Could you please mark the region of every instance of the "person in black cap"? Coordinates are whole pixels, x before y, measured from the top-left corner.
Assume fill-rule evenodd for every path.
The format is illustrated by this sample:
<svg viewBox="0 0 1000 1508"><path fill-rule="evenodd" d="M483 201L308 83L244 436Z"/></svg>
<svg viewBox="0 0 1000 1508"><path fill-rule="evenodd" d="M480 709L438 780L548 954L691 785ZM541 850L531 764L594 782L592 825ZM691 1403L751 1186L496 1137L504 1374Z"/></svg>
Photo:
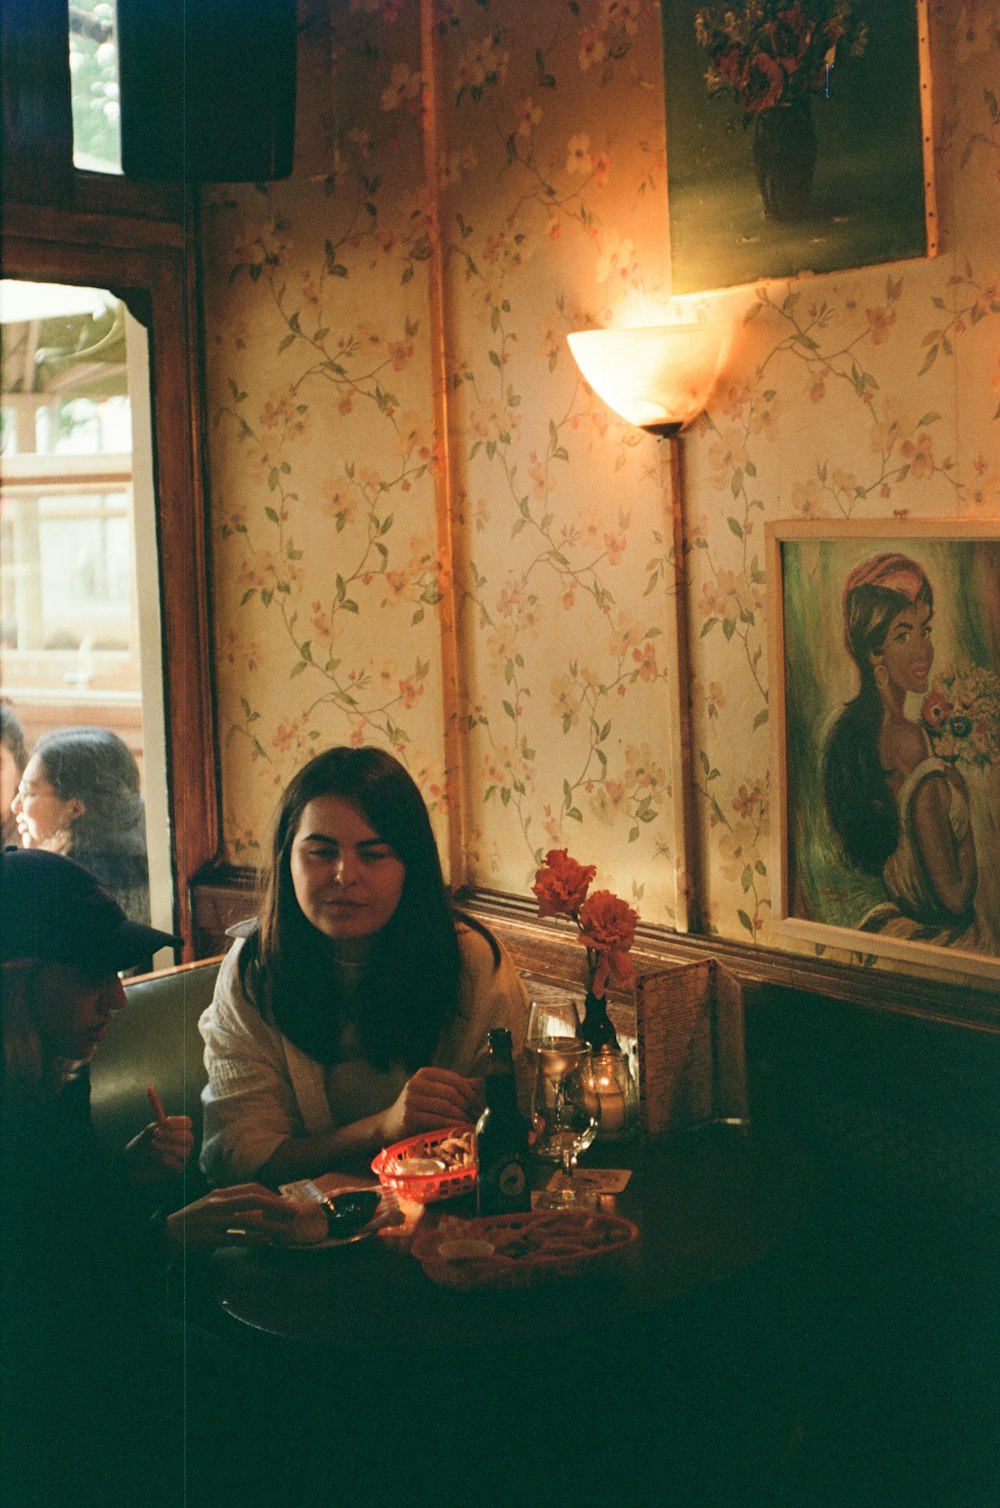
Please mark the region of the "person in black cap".
<svg viewBox="0 0 1000 1508"><path fill-rule="evenodd" d="M286 1228L292 1216L288 1202L257 1184L223 1189L163 1218L149 1219L149 1206L137 1192L175 1175L193 1151L190 1119L173 1115L148 1126L128 1145L120 1170L106 1166L90 1122L88 1064L125 999L119 972L177 939L129 919L91 875L71 860L42 850L7 850L0 854L0 1000L4 1057L0 1106L0 1267L0 1369L3 1395L0 1485L8 1501L54 1503L70 1488L98 1438L104 1475L114 1468L133 1490L151 1469L156 1437L154 1396L161 1402L160 1421L180 1408L187 1382L181 1352L163 1345L156 1308L172 1254L225 1243L233 1227L264 1240ZM177 1449L182 1419L160 1436L155 1478L165 1502L182 1500L165 1492L183 1465ZM146 1412L141 1432L130 1435L123 1424L135 1406ZM114 1452L103 1434L103 1421L113 1421Z"/></svg>

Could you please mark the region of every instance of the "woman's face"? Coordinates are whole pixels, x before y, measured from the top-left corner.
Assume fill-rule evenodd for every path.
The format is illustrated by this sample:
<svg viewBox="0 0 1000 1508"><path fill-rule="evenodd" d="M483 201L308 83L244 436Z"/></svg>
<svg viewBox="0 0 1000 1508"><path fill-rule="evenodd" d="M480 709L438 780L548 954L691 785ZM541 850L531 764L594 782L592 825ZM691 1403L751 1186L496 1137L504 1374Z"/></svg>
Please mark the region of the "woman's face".
<svg viewBox="0 0 1000 1508"><path fill-rule="evenodd" d="M25 770L11 806L24 849L54 846L53 841L60 832L67 831L85 809L83 804L76 796L63 802L45 775L44 768L38 756L32 756Z"/></svg>
<svg viewBox="0 0 1000 1508"><path fill-rule="evenodd" d="M381 931L394 915L402 895L406 870L393 848L370 825L357 806L333 795L315 798L305 806L291 847L291 877L296 899L307 920L328 938L338 942L371 937Z"/></svg>
<svg viewBox="0 0 1000 1508"><path fill-rule="evenodd" d="M89 1059L106 1034L114 1013L126 1004L122 983L117 974L111 973L97 978L80 970L62 965L50 964L41 968L39 980L39 1028L53 1055L76 1061Z"/></svg>
<svg viewBox="0 0 1000 1508"><path fill-rule="evenodd" d="M926 692L934 655L931 633L932 609L925 603L918 603L904 609L891 620L881 655L872 657L876 666L880 663L885 667L891 685L905 692Z"/></svg>

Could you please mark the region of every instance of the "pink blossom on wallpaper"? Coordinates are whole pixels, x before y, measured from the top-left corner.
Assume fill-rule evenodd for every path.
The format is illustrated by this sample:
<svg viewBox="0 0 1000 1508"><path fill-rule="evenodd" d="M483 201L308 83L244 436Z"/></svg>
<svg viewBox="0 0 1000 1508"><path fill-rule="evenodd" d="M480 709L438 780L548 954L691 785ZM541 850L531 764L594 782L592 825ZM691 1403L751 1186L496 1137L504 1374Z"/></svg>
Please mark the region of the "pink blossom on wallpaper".
<svg viewBox="0 0 1000 1508"><path fill-rule="evenodd" d="M794 510L804 518L821 517L823 501L823 488L818 478L812 477L806 481L794 484L791 495L791 503Z"/></svg>
<svg viewBox="0 0 1000 1508"><path fill-rule="evenodd" d="M528 95L519 101L516 108L517 125L516 129L519 136L526 138L530 138L535 127L541 123L543 116L543 109Z"/></svg>
<svg viewBox="0 0 1000 1508"><path fill-rule="evenodd" d="M381 107L383 111L390 112L419 99L423 86L422 75L405 63L399 62L393 65L390 74L390 81L383 91L381 97Z"/></svg>
<svg viewBox="0 0 1000 1508"><path fill-rule="evenodd" d="M273 551L259 550L251 555L244 557L240 563L238 581L241 587L250 590L259 590L273 587L279 572L279 562Z"/></svg>
<svg viewBox="0 0 1000 1508"><path fill-rule="evenodd" d="M758 858L758 837L756 825L750 821L741 819L720 834L717 845L721 873L729 881L740 879L746 869L754 866Z"/></svg>
<svg viewBox="0 0 1000 1508"><path fill-rule="evenodd" d="M648 743L626 745L625 752L626 768L624 777L627 784L633 788L656 790L662 788L666 782L666 774L663 766L656 757Z"/></svg>
<svg viewBox="0 0 1000 1508"><path fill-rule="evenodd" d="M550 685L551 709L554 716L560 720L564 734L579 721L579 697L576 684L570 674L562 674L552 678Z"/></svg>
<svg viewBox="0 0 1000 1508"><path fill-rule="evenodd" d="M625 531L615 534L605 533L603 537L604 552L608 565L615 566L619 564L627 548L627 537Z"/></svg>
<svg viewBox="0 0 1000 1508"><path fill-rule="evenodd" d="M325 640L331 638L333 633L333 624L330 614L324 609L319 601L313 601L310 621L315 634Z"/></svg>
<svg viewBox="0 0 1000 1508"><path fill-rule="evenodd" d="M888 454L902 441L911 437L916 428L916 415L891 393L881 398L877 405L879 418L870 433L870 444L873 451Z"/></svg>
<svg viewBox="0 0 1000 1508"><path fill-rule="evenodd" d="M657 679L659 673L656 658L655 644L647 642L640 647L633 648L632 658L638 667L638 675L640 680L650 682Z"/></svg>
<svg viewBox="0 0 1000 1508"><path fill-rule="evenodd" d="M597 819L606 825L611 826L627 817L629 813L629 793L622 781L606 780L596 787L588 803L589 809Z"/></svg>
<svg viewBox="0 0 1000 1508"><path fill-rule="evenodd" d="M615 626L608 639L608 647L610 655L620 659L626 657L634 647L641 644L647 634L647 625L634 619L630 612L622 610L615 615Z"/></svg>
<svg viewBox="0 0 1000 1508"><path fill-rule="evenodd" d="M335 480L328 480L322 484L320 492L320 512L326 517L331 518L335 521L338 532L353 522L357 512L357 501L352 495L352 484L349 478L343 477Z"/></svg>
<svg viewBox="0 0 1000 1508"><path fill-rule="evenodd" d="M830 483L839 502L844 510L849 512L858 496L859 483L855 474L835 467L830 476Z"/></svg>
<svg viewBox="0 0 1000 1508"><path fill-rule="evenodd" d="M870 334L873 344L878 345L883 343L887 340L896 321L896 312L883 307L867 307L866 312Z"/></svg>
<svg viewBox="0 0 1000 1508"><path fill-rule="evenodd" d="M995 471L979 475L967 485L965 492L965 500L976 510L988 517L1000 516L1000 477Z"/></svg>
<svg viewBox="0 0 1000 1508"><path fill-rule="evenodd" d="M612 228L601 239L601 250L595 266L595 278L598 283L617 282L636 288L640 282L636 249L630 238L624 238Z"/></svg>
<svg viewBox="0 0 1000 1508"><path fill-rule="evenodd" d="M592 181L595 188L605 187L612 167L612 159L609 153L604 151L595 151L592 156L591 161Z"/></svg>
<svg viewBox="0 0 1000 1508"><path fill-rule="evenodd" d="M412 709L423 695L425 689L423 684L411 678L406 678L398 682L399 701L406 710Z"/></svg>
<svg viewBox="0 0 1000 1508"><path fill-rule="evenodd" d="M604 40L594 26L586 26L581 29L579 37L578 61L581 72L586 72L595 64L601 63L605 59L606 51Z"/></svg>
<svg viewBox="0 0 1000 1508"><path fill-rule="evenodd" d="M909 439L903 442L899 449L901 454L910 464L909 477L915 480L926 479L934 474L936 468L933 453L933 441L931 436L922 430L913 441Z"/></svg>
<svg viewBox="0 0 1000 1508"><path fill-rule="evenodd" d="M768 390L752 402L749 417L749 432L768 443L774 443L778 438L778 426L784 405L777 396Z"/></svg>
<svg viewBox="0 0 1000 1508"><path fill-rule="evenodd" d="M715 681L710 681L704 699L704 703L707 715L711 718L717 718L720 712L726 705L726 698L722 683Z"/></svg>
<svg viewBox="0 0 1000 1508"><path fill-rule="evenodd" d="M570 174L588 174L591 168L590 147L590 139L587 133L577 133L568 140L565 167L565 171Z"/></svg>
<svg viewBox="0 0 1000 1508"><path fill-rule="evenodd" d="M471 39L459 58L455 69L454 80L457 94L467 89L472 91L474 96L487 85L493 86L504 83L509 61L509 53L498 46L491 34L479 40Z"/></svg>
<svg viewBox="0 0 1000 1508"><path fill-rule="evenodd" d="M713 439L708 448L707 460L712 473L710 479L712 485L720 490L724 490L730 487L733 472L744 467L750 458L743 431L732 425L725 425Z"/></svg>

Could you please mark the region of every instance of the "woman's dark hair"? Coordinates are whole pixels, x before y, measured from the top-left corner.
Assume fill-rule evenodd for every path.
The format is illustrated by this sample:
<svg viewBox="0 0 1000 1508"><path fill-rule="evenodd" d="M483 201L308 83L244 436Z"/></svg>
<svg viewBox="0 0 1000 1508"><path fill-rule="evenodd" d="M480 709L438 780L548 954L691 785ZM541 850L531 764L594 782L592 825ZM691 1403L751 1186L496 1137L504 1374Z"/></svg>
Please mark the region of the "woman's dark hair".
<svg viewBox="0 0 1000 1508"><path fill-rule="evenodd" d="M283 794L274 821L269 862L262 876L264 891L259 928L245 943L239 958L240 980L249 998L270 1008L275 1024L308 1055L329 1066L340 1058L339 1039L348 1018L332 972L329 940L305 918L295 895L291 872L291 849L307 804L330 795L353 804L403 863L405 876L399 905L388 923L375 937L351 1021L358 1031L361 1054L378 1069L400 1060L411 1071L430 1059L443 1029L457 1014L461 957L456 931L456 913L451 906L427 809L419 789L400 761L378 748L337 746L318 755L296 774Z"/></svg>
<svg viewBox="0 0 1000 1508"><path fill-rule="evenodd" d="M850 573L844 595L844 624L846 645L861 675L859 693L843 707L833 726L826 747L823 766L823 788L828 817L850 863L865 873L878 874L899 843L899 810L879 757L879 739L884 709L874 675L872 657L882 654L891 621L908 607L920 602L933 610L933 588L920 566L899 555L877 557Z"/></svg>
<svg viewBox="0 0 1000 1508"><path fill-rule="evenodd" d="M146 847L144 804L140 794L140 776L136 760L122 739L106 728L95 726L75 726L43 734L32 752L40 761L44 775L62 801L78 798L86 809L72 824L67 853L90 871L110 890L132 919L148 922L148 865Z"/></svg>
<svg viewBox="0 0 1000 1508"><path fill-rule="evenodd" d="M28 761L28 755L23 730L10 704L5 701L0 701L0 744L7 748L13 757L18 770L22 775Z"/></svg>

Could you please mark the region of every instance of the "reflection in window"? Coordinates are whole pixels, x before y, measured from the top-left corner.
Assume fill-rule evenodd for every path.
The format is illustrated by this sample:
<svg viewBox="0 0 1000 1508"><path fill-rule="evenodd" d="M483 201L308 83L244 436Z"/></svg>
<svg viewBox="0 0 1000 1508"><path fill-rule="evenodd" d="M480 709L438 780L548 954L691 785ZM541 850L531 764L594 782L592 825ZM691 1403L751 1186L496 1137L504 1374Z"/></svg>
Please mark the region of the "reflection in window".
<svg viewBox="0 0 1000 1508"><path fill-rule="evenodd" d="M78 169L109 173L121 173L119 80L115 6L107 0L72 0L69 9L69 42L73 130L73 161Z"/></svg>
<svg viewBox="0 0 1000 1508"><path fill-rule="evenodd" d="M171 927L172 903L157 620L145 612L146 644L140 644L137 559L143 561L144 592L158 598L157 566L148 521L136 530L132 472L148 476L148 455L133 455L133 401L148 402L147 380L136 364L145 334L110 291L66 285L0 280L0 442L0 704L5 725L16 722L31 760L21 795L10 804L6 766L0 807L5 839L67 853L89 868L137 920L153 915L159 926ZM53 813L34 797L40 780L59 797L59 826L44 830ZM137 533L146 541L137 555Z"/></svg>

